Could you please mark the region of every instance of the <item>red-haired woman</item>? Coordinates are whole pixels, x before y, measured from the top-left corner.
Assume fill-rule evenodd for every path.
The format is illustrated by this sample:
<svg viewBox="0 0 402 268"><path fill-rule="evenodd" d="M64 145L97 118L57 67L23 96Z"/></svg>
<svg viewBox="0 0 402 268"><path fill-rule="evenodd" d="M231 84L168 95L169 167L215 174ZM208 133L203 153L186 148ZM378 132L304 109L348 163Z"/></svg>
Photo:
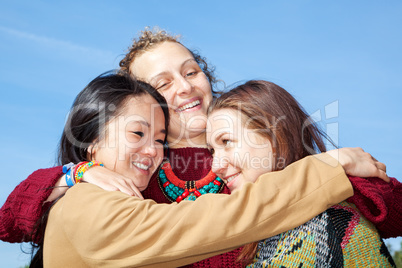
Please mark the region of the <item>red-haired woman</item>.
<svg viewBox="0 0 402 268"><path fill-rule="evenodd" d="M284 89L273 83L265 81L250 81L222 95L210 107L207 131L207 141L213 153L214 159L212 170L222 179L233 193L256 181L259 176L268 172L279 171L308 156L315 155L326 151L324 140L326 136L311 119L297 101ZM391 267L395 265L375 226L366 218L378 223L380 217L370 214L370 206L361 203L351 204L352 199L336 205L298 227L262 241L246 245L239 257L242 262L254 267ZM378 213L384 222L387 217L394 223L387 228L393 229L394 235L402 235L402 184L392 177L390 185L373 177L371 190L366 189L372 202L378 206ZM389 194L386 198L392 200L394 206L386 207L386 202L379 194L377 187L389 187ZM367 218L362 216L362 211L366 212ZM277 197L282 198L282 192ZM283 180L284 184L289 178Z"/></svg>

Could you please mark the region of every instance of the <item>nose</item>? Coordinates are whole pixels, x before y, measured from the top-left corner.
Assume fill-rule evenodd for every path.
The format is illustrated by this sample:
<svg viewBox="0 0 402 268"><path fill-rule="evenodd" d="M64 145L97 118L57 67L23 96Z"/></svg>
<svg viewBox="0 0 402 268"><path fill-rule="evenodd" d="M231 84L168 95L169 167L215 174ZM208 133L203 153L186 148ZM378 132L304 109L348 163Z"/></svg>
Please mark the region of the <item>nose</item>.
<svg viewBox="0 0 402 268"><path fill-rule="evenodd" d="M188 94L189 94L193 91L194 87L193 87L192 83L191 83L184 77L180 76L178 79L179 83L178 84L178 91L177 91L179 95Z"/></svg>
<svg viewBox="0 0 402 268"><path fill-rule="evenodd" d="M211 170L217 175L220 177L221 177L224 175L225 171L228 167L228 163L229 163L228 159L226 157L220 156L215 154L213 158Z"/></svg>
<svg viewBox="0 0 402 268"><path fill-rule="evenodd" d="M157 149L154 143L152 142L154 141L149 141L148 143L143 146L142 150L143 154L148 156L151 157L155 157L157 154Z"/></svg>

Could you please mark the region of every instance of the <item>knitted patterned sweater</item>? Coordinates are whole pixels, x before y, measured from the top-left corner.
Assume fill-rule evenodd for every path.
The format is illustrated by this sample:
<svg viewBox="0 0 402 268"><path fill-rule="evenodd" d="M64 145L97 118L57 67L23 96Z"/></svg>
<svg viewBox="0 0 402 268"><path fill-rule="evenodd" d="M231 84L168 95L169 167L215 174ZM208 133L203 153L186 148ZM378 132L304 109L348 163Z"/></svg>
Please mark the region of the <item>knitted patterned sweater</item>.
<svg viewBox="0 0 402 268"><path fill-rule="evenodd" d="M30 241L29 235L32 231L35 223L51 204L44 202L52 191L52 187L62 175L61 166L45 169L41 169L34 172L25 180L20 183L9 196L0 210L0 240L13 243L17 242ZM391 177L391 183L386 183L379 179L364 179L356 177L350 177L355 193L348 201L355 204L365 217L375 224L383 238L394 237L402 235L402 201L402 183ZM210 170L212 157L207 149L197 148L182 148L180 149L171 149L169 157L174 172L181 180L197 180L205 176ZM195 267L225 267L229 261L231 267L234 267L233 263L239 250L198 262ZM148 187L143 193L144 198L150 198L159 203L170 203L159 187L157 179L155 175L151 180ZM229 188L224 188L221 193L230 194Z"/></svg>
<svg viewBox="0 0 402 268"><path fill-rule="evenodd" d="M267 267L395 267L395 264L386 247L373 224L360 214L354 205L346 202L342 202L334 206L300 226L288 231L260 242L253 263L247 266L256 268Z"/></svg>

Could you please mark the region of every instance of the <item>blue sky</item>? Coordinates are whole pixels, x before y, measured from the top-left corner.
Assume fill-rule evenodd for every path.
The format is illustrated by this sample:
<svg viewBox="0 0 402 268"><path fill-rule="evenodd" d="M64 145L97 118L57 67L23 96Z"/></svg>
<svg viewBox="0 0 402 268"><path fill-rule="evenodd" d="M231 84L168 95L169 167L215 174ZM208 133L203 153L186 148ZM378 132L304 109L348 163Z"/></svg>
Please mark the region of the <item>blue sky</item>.
<svg viewBox="0 0 402 268"><path fill-rule="evenodd" d="M218 76L229 86L234 83L251 79L264 79L277 83L292 93L311 114L321 115L321 122L341 147L360 146L387 165L388 174L402 180L401 158L402 110L399 103L402 99L402 35L402 3L398 1L301 1L177 1L56 1L15 1L2 1L0 11L0 112L2 119L0 135L0 168L3 174L0 178L0 203L2 204L14 187L36 169L54 165L57 145L66 115L77 93L92 79L103 72L115 68L133 39L145 26L157 26L182 36L182 42L192 49L196 49L214 65ZM28 256L20 252L20 245L0 242L0 258L4 267L19 267L27 263ZM396 248L402 239L388 241Z"/></svg>

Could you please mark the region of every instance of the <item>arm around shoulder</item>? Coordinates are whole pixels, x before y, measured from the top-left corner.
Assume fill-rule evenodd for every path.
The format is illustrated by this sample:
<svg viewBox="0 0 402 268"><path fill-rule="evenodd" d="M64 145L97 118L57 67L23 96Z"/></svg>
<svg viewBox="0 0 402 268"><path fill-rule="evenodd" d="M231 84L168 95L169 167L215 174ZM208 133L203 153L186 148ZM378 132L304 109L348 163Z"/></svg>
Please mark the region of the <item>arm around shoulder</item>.
<svg viewBox="0 0 402 268"><path fill-rule="evenodd" d="M327 203L328 207L344 200L353 195L353 188L342 166L333 157L326 153L319 154L308 156L291 164L283 170L285 172L273 172L264 174L259 177L259 180L264 179L272 179L274 176L278 181L282 181L282 191L281 195L286 195L285 191L296 191L298 196L307 195L314 189L316 190L315 194L322 194L321 199L316 200L314 203Z"/></svg>
<svg viewBox="0 0 402 268"><path fill-rule="evenodd" d="M47 207L44 202L52 192L52 188L56 183L62 174L62 166L45 169L40 169L34 172L25 180L20 183L10 194L0 210L0 239L3 241L13 243L27 242L31 241L30 235L37 220L40 218Z"/></svg>
<svg viewBox="0 0 402 268"><path fill-rule="evenodd" d="M145 201L116 192L107 192L93 185L85 184L75 186L52 208L46 232L49 236L44 241L52 244L44 249L61 248L66 245L56 235L61 235L75 246L74 252L78 252L85 263L95 266L101 265L105 267L129 266L150 267L166 264L177 266L188 264L231 250L245 244L275 235L304 223L307 219L300 214L307 214L310 218L352 195L352 188L342 169L338 167L326 168L330 163L337 165L325 156L311 158L295 163L284 170L264 175L254 184L248 183L239 191L231 195L203 195L195 201L184 201L179 204L157 204L149 199ZM45 252L45 258L51 256L58 260L64 257Z"/></svg>

